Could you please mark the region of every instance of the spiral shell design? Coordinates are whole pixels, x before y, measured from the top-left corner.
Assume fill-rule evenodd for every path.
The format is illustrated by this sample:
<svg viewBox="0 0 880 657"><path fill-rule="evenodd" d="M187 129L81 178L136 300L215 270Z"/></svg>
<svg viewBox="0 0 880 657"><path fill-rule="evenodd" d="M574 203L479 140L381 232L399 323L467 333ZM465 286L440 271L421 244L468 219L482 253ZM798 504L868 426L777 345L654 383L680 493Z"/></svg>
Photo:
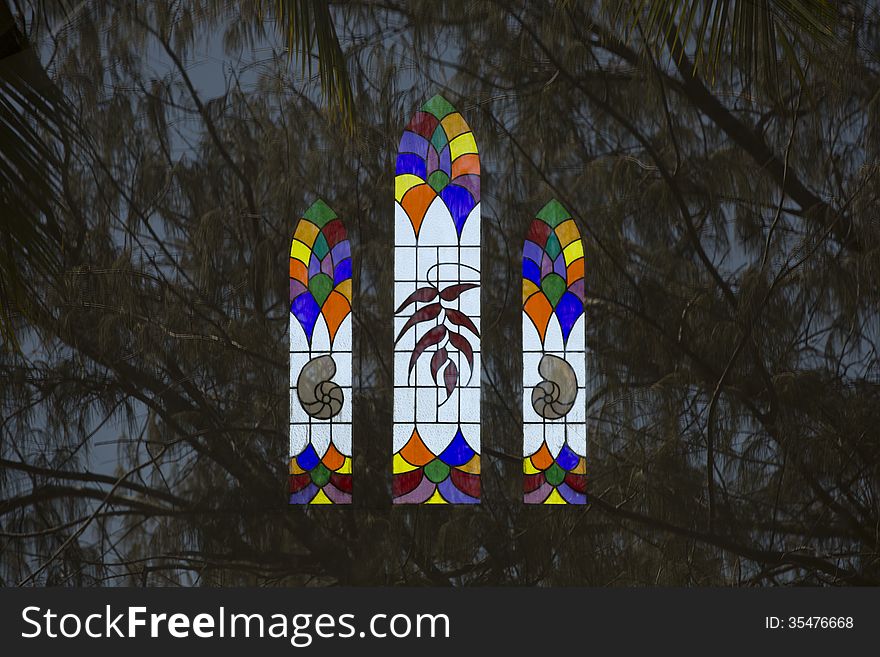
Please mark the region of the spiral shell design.
<svg viewBox="0 0 880 657"><path fill-rule="evenodd" d="M577 394L577 377L571 365L561 358L550 354L545 354L539 363L538 370L544 380L533 388L532 397L532 405L536 412L542 417L549 420L559 419L568 414L573 407Z"/></svg>
<svg viewBox="0 0 880 657"><path fill-rule="evenodd" d="M336 363L330 355L323 355L312 359L303 367L297 381L297 393L301 405L308 415L316 419L325 420L332 418L341 411L344 397L343 390L332 379L336 372Z"/></svg>

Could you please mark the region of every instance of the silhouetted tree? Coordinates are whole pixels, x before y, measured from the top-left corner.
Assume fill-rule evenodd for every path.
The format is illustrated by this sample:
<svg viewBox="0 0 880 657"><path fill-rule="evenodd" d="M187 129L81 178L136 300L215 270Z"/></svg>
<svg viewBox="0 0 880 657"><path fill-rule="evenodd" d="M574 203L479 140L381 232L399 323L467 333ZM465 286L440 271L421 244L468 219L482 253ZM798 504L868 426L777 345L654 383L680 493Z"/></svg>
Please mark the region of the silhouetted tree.
<svg viewBox="0 0 880 657"><path fill-rule="evenodd" d="M63 277L33 280L42 295L23 334L23 350L0 359L0 518L4 584L614 584L727 585L880 583L878 477L880 462L878 140L880 14L874 5L839 3L831 43L790 42L800 66L781 56L770 78L739 58L737 41L721 39L714 79L694 63L694 41L658 43L652 30L586 2L347 2L332 9L356 109L349 131L323 101L319 77L303 79L255 4L204 2L96 3L65 27L38 13L26 27L54 80L75 107L83 138L62 164ZM478 508L390 508L393 164L400 132L418 104L439 90L453 101L475 130L483 165L483 504ZM520 263L523 235L533 214L553 195L573 212L586 242L590 384L590 505L583 508L527 508L522 505L520 375ZM287 508L287 255L293 222L320 195L348 224L355 264L354 508Z"/></svg>

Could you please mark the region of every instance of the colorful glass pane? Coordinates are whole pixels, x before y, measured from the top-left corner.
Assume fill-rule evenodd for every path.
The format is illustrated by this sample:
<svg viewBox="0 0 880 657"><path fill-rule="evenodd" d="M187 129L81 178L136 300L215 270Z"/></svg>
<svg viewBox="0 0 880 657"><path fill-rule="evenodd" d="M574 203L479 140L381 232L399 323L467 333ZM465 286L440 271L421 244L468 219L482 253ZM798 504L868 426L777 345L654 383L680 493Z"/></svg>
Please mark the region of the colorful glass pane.
<svg viewBox="0 0 880 657"><path fill-rule="evenodd" d="M352 282L351 249L343 223L325 202L318 199L297 223L291 243L289 264L290 292L290 425L289 498L290 504L350 504L352 490L351 457L352 322L351 317Z"/></svg>
<svg viewBox="0 0 880 657"><path fill-rule="evenodd" d="M395 179L395 306L393 469L393 499L395 504L479 504L480 490L480 164L475 139L465 119L439 94L426 102L407 125L400 142Z"/></svg>
<svg viewBox="0 0 880 657"><path fill-rule="evenodd" d="M572 217L558 201L552 199L532 221L523 247L523 362L524 502L528 504L586 504L586 402L585 385L586 363L585 326L584 251L579 231Z"/></svg>

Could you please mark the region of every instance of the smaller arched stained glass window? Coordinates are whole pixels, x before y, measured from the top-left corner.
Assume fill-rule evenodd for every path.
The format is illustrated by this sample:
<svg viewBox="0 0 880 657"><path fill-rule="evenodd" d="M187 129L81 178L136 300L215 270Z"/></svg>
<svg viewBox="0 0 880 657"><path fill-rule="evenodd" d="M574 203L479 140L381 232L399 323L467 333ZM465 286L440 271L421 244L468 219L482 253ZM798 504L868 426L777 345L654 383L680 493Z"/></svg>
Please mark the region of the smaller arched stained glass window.
<svg viewBox="0 0 880 657"><path fill-rule="evenodd" d="M289 265L290 291L290 425L289 498L290 504L350 504L352 497L352 411L351 400L352 378L352 265L350 244L343 223L326 203L319 199L308 210L296 226L291 244Z"/></svg>
<svg viewBox="0 0 880 657"><path fill-rule="evenodd" d="M522 262L523 338L523 362L524 502L528 504L586 504L586 408L585 379L586 374L584 249L579 230L572 217L558 201L552 199L537 215L530 225L524 245Z"/></svg>

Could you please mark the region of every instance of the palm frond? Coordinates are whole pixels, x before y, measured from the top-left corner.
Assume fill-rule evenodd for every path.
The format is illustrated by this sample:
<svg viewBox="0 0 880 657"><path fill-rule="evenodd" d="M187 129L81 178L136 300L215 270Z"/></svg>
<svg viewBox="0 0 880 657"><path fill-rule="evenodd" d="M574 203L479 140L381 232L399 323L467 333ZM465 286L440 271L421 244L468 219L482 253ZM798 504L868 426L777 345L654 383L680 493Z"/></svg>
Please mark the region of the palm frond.
<svg viewBox="0 0 880 657"><path fill-rule="evenodd" d="M322 90L331 107L338 111L347 125L351 125L353 114L353 100L347 64L340 45L328 2L324 0L259 0L260 16L273 15L278 29L284 37L290 54L301 53L302 73L311 75L314 69L312 53L316 54L317 68Z"/></svg>
<svg viewBox="0 0 880 657"><path fill-rule="evenodd" d="M14 315L25 312L32 299L38 294L28 273L51 275L59 270L60 237L55 214L60 194L60 162L54 145L60 141L70 116L61 94L48 78L37 57L18 28L7 5L0 3L0 214L3 218L3 231L0 240L0 334L6 346L14 347L18 345L13 325Z"/></svg>
<svg viewBox="0 0 880 657"><path fill-rule="evenodd" d="M807 47L829 47L839 42L837 27L839 22L838 13L828 0L654 0L628 0L623 2L606 3L605 8L615 22L622 25L627 36L640 31L643 47L653 50L666 48L679 62L688 53L695 72L711 80L715 77L724 51L729 50L739 67L755 80L770 82L775 80L779 63L784 61L791 66L798 76L803 77L803 65L797 51Z"/></svg>

